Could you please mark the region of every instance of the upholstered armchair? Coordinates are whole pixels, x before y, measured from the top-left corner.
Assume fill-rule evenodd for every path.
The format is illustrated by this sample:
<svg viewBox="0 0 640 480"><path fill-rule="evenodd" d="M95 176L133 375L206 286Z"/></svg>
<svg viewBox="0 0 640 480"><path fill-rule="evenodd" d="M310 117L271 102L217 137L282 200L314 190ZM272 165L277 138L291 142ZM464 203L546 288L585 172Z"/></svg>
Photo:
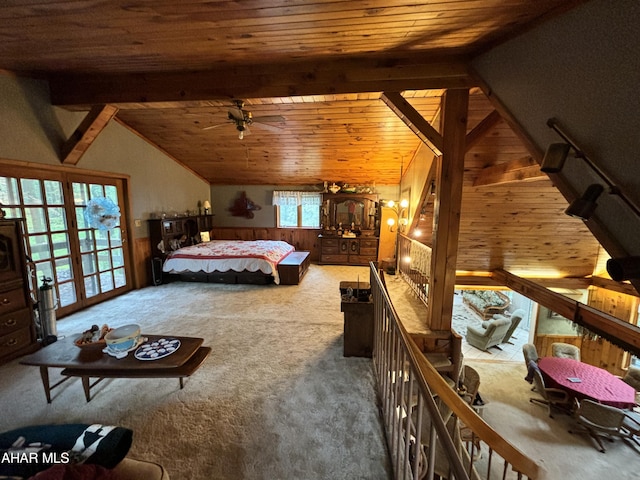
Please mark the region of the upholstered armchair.
<svg viewBox="0 0 640 480"><path fill-rule="evenodd" d="M483 322L482 326L477 327L472 325L467 327L466 339L469 344L481 350L488 351L489 348L496 347L502 342L507 331L510 327L511 323L509 319L503 317Z"/></svg>
<svg viewBox="0 0 640 480"><path fill-rule="evenodd" d="M511 343L510 340L514 332L521 322L526 314L524 310L518 309L511 314L510 321L511 322L509 328L505 334L503 339L501 343Z"/></svg>

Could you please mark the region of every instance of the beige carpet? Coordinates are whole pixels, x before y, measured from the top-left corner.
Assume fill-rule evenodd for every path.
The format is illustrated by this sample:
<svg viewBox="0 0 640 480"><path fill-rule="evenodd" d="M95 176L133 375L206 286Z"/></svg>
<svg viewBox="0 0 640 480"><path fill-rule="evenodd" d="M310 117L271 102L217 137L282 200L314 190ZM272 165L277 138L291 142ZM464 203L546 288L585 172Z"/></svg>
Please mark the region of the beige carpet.
<svg viewBox="0 0 640 480"><path fill-rule="evenodd" d="M177 380L107 380L97 387L93 401L86 403L79 380L71 381L55 391L52 405L46 404L37 368L19 365L18 360L0 367L0 431L32 424L75 422L100 422L126 426L135 430L131 456L158 461L167 467L173 479L205 480L218 479L390 479L383 436L375 403L370 360L342 357L342 315L340 311L338 284L343 280L368 279L368 268L313 265L300 286L216 285L177 283L144 289L96 306L58 322L61 336L81 331L93 323L119 325L136 321L149 333L202 336L214 351L202 368L179 390ZM620 440L610 444L606 454L599 453L585 437L568 434L571 418L560 414L550 420L545 409L527 401L533 393L524 378L524 364L467 360L481 374L481 393L488 402L484 419L518 447L544 466L550 479L636 479L640 453ZM417 313L409 303L398 307L406 315Z"/></svg>
<svg viewBox="0 0 640 480"><path fill-rule="evenodd" d="M201 369L179 391L178 380L107 380L97 387L92 401L86 404L79 380L68 382L54 392L53 404L47 405L37 368L19 365L17 360L0 368L2 390L0 431L27 425L70 422L118 424L135 430L131 456L158 461L167 467L172 479L206 480L217 479L390 479L384 439L375 400L371 362L361 358L342 357L343 316L340 310L339 281L344 280L368 280L368 268L313 265L300 286L265 286L176 283L140 290L101 304L58 322L59 335L73 335L95 323L116 326L134 322L141 324L144 332L204 337L213 352Z"/></svg>

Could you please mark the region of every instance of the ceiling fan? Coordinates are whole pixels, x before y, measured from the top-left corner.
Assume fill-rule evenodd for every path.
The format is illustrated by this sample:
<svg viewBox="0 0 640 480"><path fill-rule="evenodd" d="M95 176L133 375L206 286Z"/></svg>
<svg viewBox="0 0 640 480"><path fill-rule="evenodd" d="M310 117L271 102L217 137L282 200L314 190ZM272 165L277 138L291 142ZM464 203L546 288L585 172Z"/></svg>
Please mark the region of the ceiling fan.
<svg viewBox="0 0 640 480"><path fill-rule="evenodd" d="M239 133L238 138L243 139L245 135L250 134L249 126L259 126L268 130L279 132L281 128L273 125L269 125L264 122L284 124L285 118L279 115L264 116L254 117L250 111L244 109L244 101L239 99L233 100L234 106L228 110L228 120L232 122ZM203 128L203 130L210 130L228 124L229 122L213 125Z"/></svg>

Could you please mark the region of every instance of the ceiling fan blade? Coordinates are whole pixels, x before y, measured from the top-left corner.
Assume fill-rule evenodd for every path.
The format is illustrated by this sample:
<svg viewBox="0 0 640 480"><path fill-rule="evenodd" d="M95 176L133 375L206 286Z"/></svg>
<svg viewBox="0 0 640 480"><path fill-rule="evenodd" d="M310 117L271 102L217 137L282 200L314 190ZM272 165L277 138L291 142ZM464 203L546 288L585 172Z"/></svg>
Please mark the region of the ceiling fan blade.
<svg viewBox="0 0 640 480"><path fill-rule="evenodd" d="M231 124L228 122L224 123L217 124L202 128L203 131L214 129L223 126Z"/></svg>
<svg viewBox="0 0 640 480"><path fill-rule="evenodd" d="M271 115L269 116L263 116L253 117L253 121L255 122L259 122L266 123L264 122L273 123L285 123L285 119L283 116L279 115Z"/></svg>
<svg viewBox="0 0 640 480"><path fill-rule="evenodd" d="M284 129L283 127L271 125L259 122L252 122L252 127L258 127L258 128L278 133L282 132Z"/></svg>

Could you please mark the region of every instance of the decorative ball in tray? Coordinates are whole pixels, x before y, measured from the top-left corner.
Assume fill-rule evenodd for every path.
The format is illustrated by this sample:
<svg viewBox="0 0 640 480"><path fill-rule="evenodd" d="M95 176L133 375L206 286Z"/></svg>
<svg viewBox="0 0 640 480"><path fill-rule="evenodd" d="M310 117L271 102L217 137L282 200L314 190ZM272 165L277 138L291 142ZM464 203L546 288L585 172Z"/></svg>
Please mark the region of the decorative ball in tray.
<svg viewBox="0 0 640 480"><path fill-rule="evenodd" d="M101 328L94 324L90 329L84 331L74 342L76 346L82 349L103 349L106 345L105 335L112 330L105 323Z"/></svg>

